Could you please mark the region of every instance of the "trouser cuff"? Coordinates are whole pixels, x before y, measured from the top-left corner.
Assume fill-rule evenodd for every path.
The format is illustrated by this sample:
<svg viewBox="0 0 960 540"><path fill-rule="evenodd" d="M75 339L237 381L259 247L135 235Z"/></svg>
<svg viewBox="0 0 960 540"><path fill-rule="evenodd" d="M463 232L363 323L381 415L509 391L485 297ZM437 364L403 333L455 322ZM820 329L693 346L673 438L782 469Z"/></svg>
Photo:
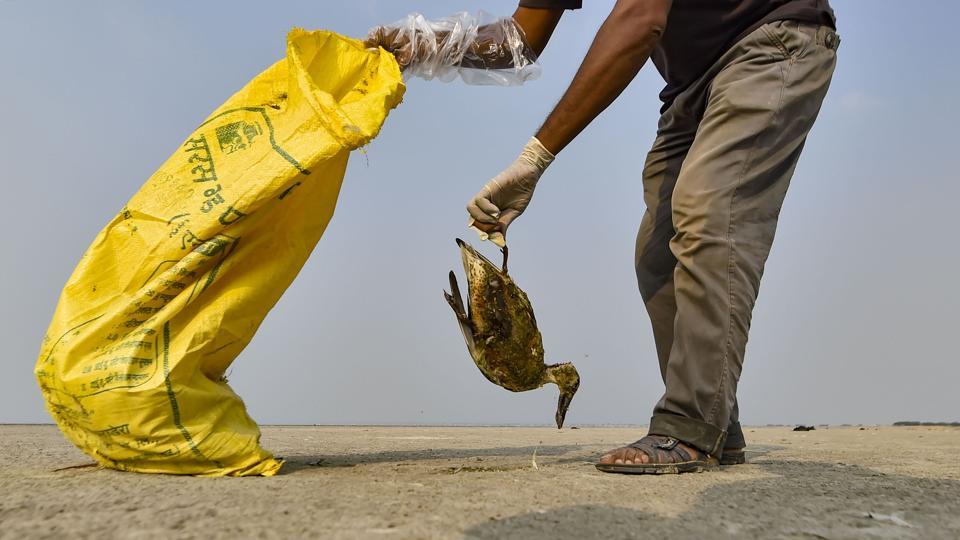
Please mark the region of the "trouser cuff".
<svg viewBox="0 0 960 540"><path fill-rule="evenodd" d="M693 446L713 456L720 456L726 435L725 431L705 422L677 415L667 414L656 414L652 417L649 429L649 434L672 437Z"/></svg>
<svg viewBox="0 0 960 540"><path fill-rule="evenodd" d="M737 422L729 425L727 428L726 440L723 446L725 448L738 449L746 447L745 437L740 424L741 423Z"/></svg>

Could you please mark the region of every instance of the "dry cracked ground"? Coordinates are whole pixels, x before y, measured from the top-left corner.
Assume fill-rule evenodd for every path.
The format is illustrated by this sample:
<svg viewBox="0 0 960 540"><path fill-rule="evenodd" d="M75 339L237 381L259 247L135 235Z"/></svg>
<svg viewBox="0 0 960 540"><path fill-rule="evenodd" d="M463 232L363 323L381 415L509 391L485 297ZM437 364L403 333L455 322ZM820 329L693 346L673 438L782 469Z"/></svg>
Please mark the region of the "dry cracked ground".
<svg viewBox="0 0 960 540"><path fill-rule="evenodd" d="M123 473L91 467L65 468L90 462L51 426L0 426L0 538L547 538L960 538L960 427L818 427L815 431L794 432L787 426L749 429L748 463L713 472L675 476L624 476L599 473L591 464L605 450L637 439L643 428L582 427L577 429L510 427L263 427L263 444L288 460L281 475L270 478L196 478Z"/></svg>

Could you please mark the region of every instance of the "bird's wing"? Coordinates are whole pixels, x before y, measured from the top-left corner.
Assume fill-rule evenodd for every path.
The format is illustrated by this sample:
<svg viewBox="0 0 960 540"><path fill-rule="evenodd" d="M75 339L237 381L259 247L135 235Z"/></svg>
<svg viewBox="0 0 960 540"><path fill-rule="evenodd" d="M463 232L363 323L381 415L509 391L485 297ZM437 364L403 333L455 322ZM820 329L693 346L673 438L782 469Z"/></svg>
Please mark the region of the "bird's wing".
<svg viewBox="0 0 960 540"><path fill-rule="evenodd" d="M454 311L463 334L468 348L472 356L475 354L475 349L473 331L473 326L467 314L454 272L450 271L449 277L451 293L444 291L444 296L448 303Z"/></svg>

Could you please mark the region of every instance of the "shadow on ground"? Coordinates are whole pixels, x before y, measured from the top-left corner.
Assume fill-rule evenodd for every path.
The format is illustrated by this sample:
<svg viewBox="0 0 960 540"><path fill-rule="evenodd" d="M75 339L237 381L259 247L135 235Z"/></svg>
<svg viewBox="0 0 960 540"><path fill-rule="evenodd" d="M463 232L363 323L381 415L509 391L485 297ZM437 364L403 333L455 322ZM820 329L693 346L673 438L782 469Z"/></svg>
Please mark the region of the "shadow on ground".
<svg viewBox="0 0 960 540"><path fill-rule="evenodd" d="M477 524L466 530L465 539L575 539L593 537L600 530L606 538L884 538L960 538L960 481L928 479L886 474L862 467L826 463L787 461L754 462L773 477L735 482L713 487L704 492L693 509L674 518L665 518L645 512L615 506L584 504L519 515ZM644 497L643 482L650 478L637 476L637 491L624 493L624 498Z"/></svg>
<svg viewBox="0 0 960 540"><path fill-rule="evenodd" d="M533 446L482 448L447 448L387 451L330 455L323 454L282 456L285 461L281 474L292 474L305 469L312 469L318 467L351 467L359 465L382 463L394 463L401 464L409 462L431 460L470 461L480 458L484 460L496 458L524 458L523 465L528 464L535 451L538 458L548 458L551 464L583 463L589 465L599 458L605 450L612 449L601 445L552 445L548 446ZM748 459L753 459L783 447L766 445L752 445L748 451Z"/></svg>
<svg viewBox="0 0 960 540"><path fill-rule="evenodd" d="M285 464L281 474L291 474L307 468L322 467L349 467L358 465L378 463L399 463L429 460L470 460L477 459L532 457L535 450L538 457L558 457L562 459L552 459L551 463L582 462L594 454L593 449L582 445L554 445L550 446L534 446L454 449L450 448L442 448L423 450L404 450L332 455L296 455L284 456ZM579 457L562 458L574 452L578 453Z"/></svg>

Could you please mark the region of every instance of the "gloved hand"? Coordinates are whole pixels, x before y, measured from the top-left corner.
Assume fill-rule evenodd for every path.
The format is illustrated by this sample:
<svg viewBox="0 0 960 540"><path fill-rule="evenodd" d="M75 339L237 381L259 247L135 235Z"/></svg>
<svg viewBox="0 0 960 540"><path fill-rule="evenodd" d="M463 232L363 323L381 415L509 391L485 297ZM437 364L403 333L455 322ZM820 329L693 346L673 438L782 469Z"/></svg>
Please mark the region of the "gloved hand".
<svg viewBox="0 0 960 540"><path fill-rule="evenodd" d="M505 244L505 235L508 227L527 207L531 201L536 184L547 167L556 157L544 147L536 137L532 137L514 163L487 183L475 197L467 204L467 210L471 217L470 227L475 229L480 235L481 240L489 240L502 248Z"/></svg>

